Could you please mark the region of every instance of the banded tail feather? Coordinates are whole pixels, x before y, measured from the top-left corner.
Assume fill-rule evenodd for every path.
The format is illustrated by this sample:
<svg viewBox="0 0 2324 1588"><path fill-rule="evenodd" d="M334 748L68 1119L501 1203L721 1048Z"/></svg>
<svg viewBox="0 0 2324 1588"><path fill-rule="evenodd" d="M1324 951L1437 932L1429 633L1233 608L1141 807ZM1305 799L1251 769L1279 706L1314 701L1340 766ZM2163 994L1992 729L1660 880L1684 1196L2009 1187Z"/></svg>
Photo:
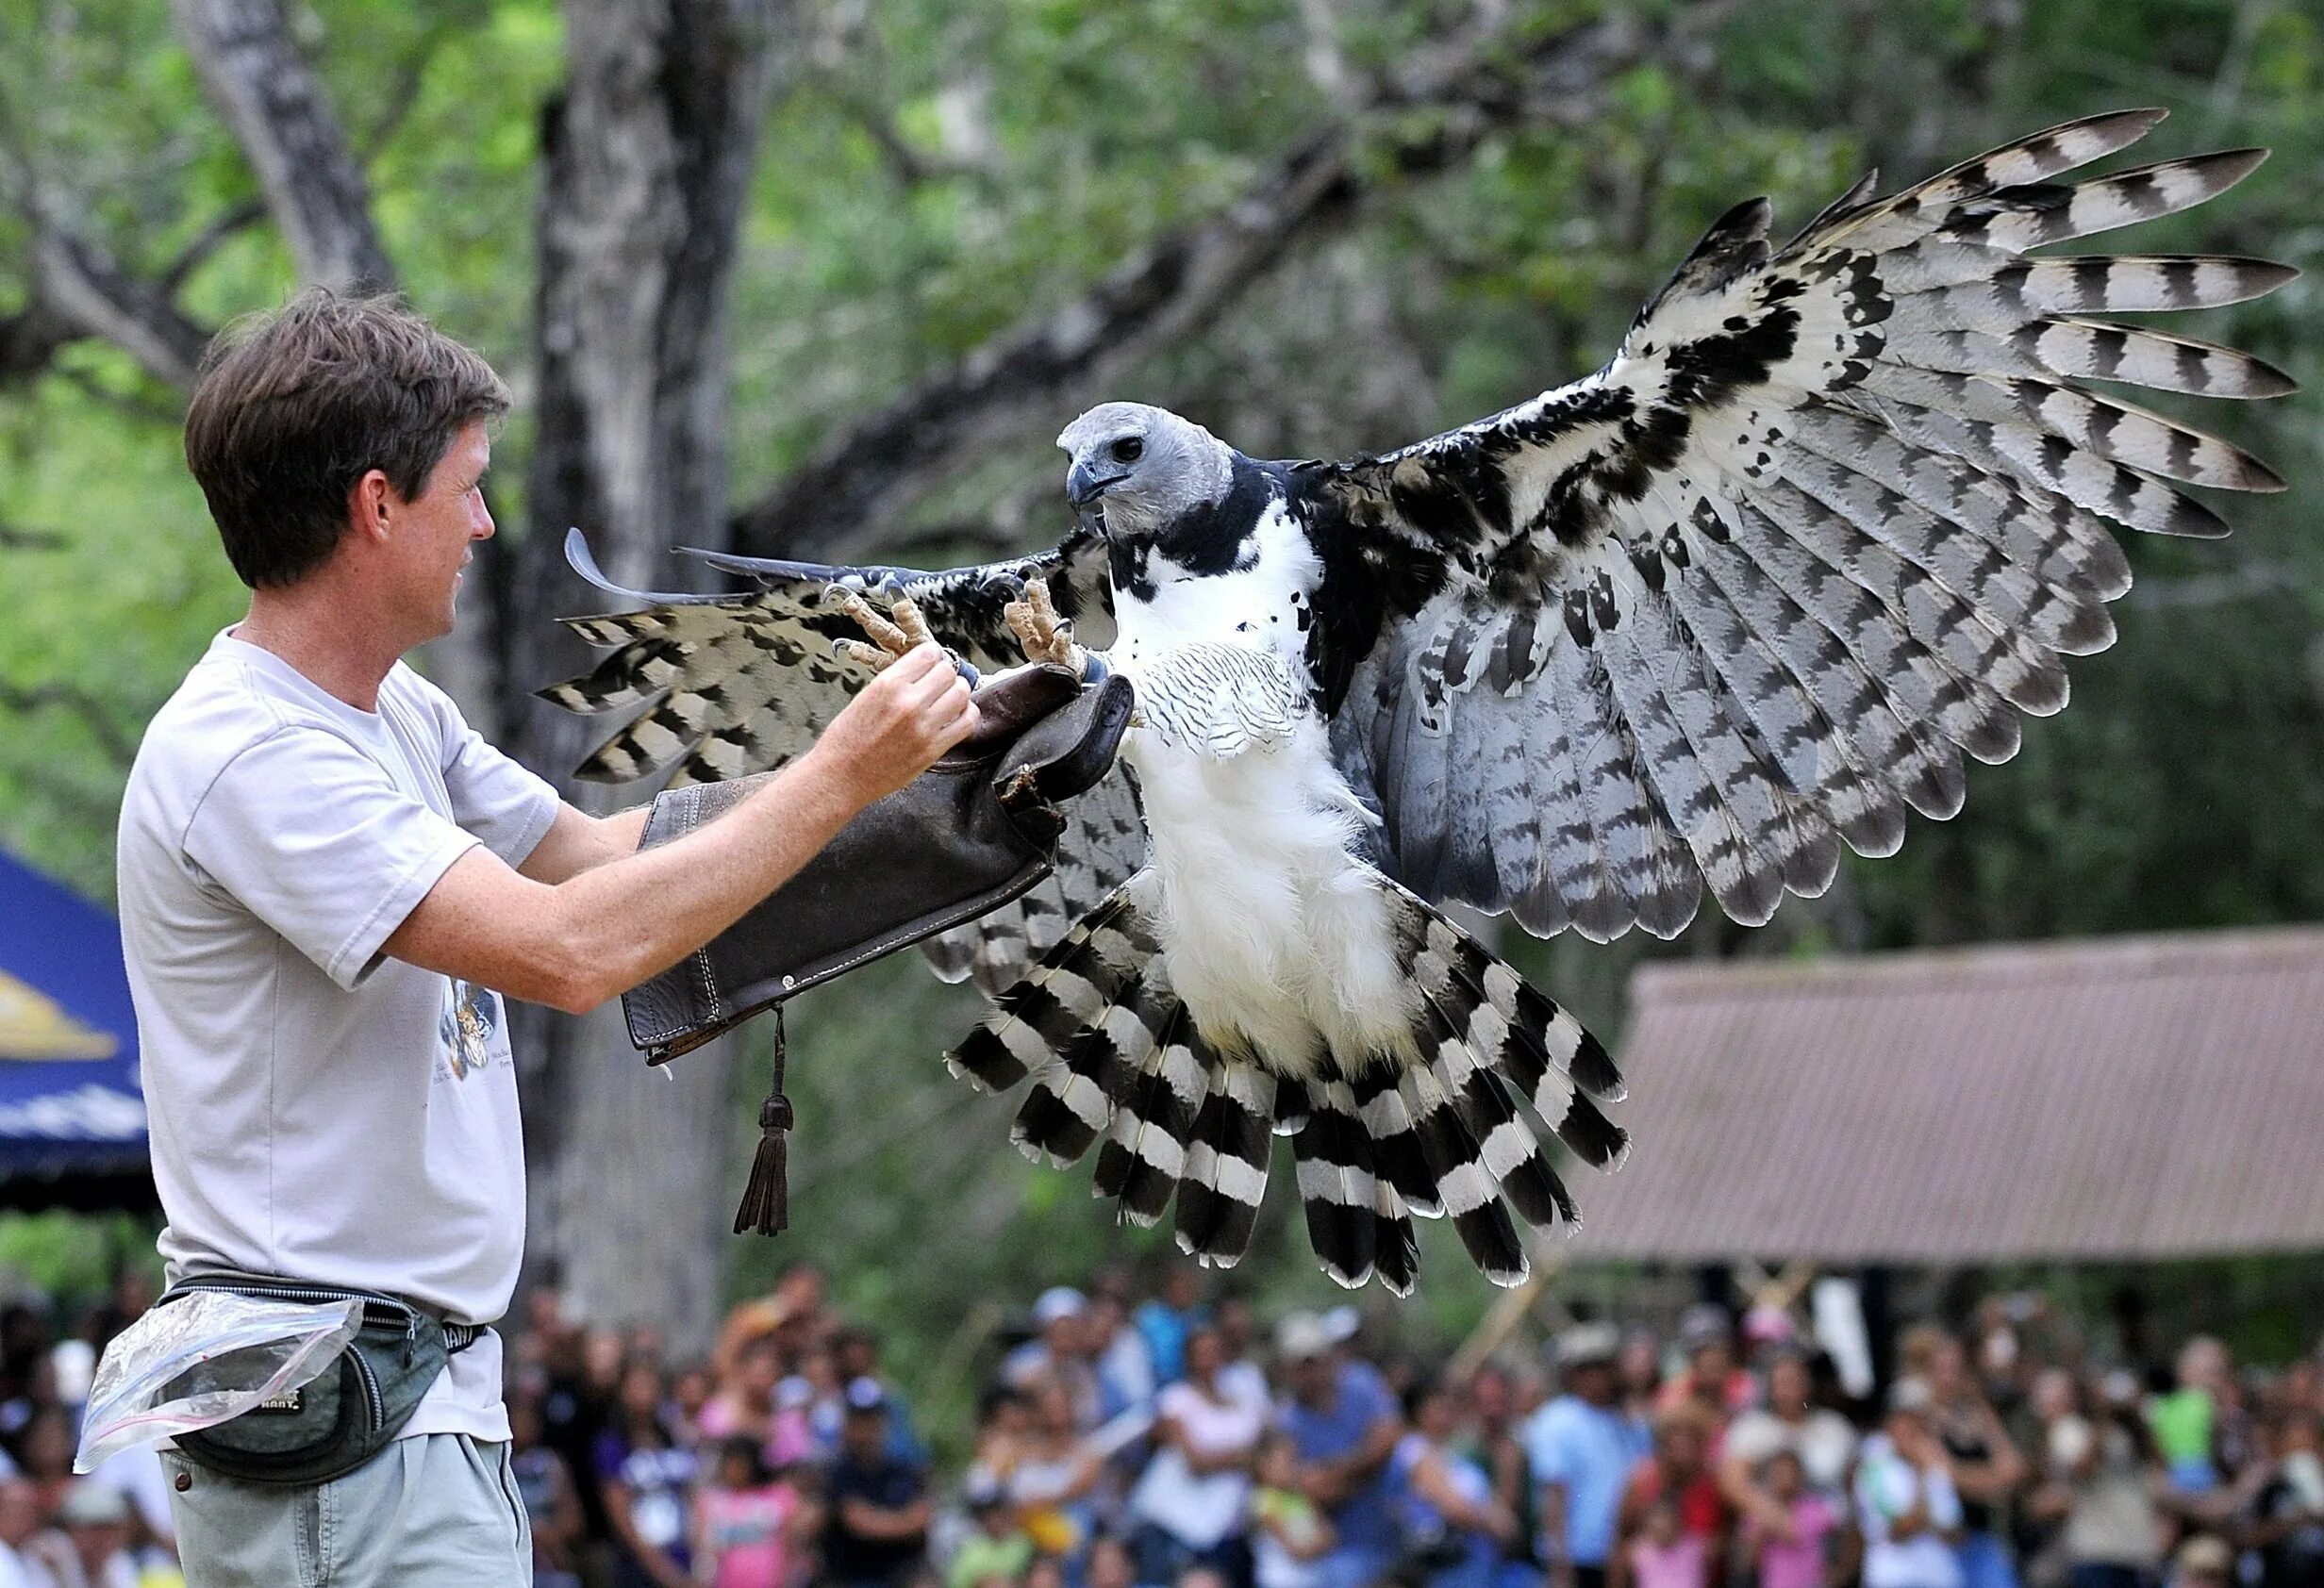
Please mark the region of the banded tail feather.
<svg viewBox="0 0 2324 1588"><path fill-rule="evenodd" d="M1029 1082L1011 1137L1034 1160L1064 1167L1095 1151L1093 1192L1115 1200L1123 1220L1151 1227L1175 1203L1174 1239L1202 1264L1231 1266L1248 1251L1270 1177L1273 1134L1288 1134L1309 1241L1327 1274L1353 1288L1377 1278L1391 1291L1407 1294L1418 1277L1414 1216L1449 1218L1477 1266L1498 1284L1517 1284L1529 1269L1522 1226L1575 1225L1576 1204L1524 1114L1529 1109L1580 1161L1599 1168L1618 1164L1628 1141L1593 1100L1621 1095L1613 1060L1581 1025L1441 912L1399 884L1367 870L1412 992L1408 1029L1368 1051L1336 1053L1320 1032L1312 1050L1288 1055L1257 1051L1244 1039L1212 1041L1172 985L1154 918L1153 877L1141 871L1072 925L948 1057L956 1073L986 1090Z"/></svg>

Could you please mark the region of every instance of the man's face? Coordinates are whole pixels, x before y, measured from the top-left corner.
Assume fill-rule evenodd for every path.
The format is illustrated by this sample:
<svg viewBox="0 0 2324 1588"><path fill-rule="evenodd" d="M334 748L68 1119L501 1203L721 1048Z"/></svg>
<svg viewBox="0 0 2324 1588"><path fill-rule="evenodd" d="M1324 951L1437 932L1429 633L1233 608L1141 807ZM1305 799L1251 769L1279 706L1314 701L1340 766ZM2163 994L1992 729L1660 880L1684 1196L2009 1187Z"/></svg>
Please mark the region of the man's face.
<svg viewBox="0 0 2324 1588"><path fill-rule="evenodd" d="M466 424L414 499L403 501L390 488L390 545L397 572L397 604L403 615L429 639L451 632L461 571L473 557L472 543L491 537L496 528L478 488L490 461L490 438L482 421Z"/></svg>

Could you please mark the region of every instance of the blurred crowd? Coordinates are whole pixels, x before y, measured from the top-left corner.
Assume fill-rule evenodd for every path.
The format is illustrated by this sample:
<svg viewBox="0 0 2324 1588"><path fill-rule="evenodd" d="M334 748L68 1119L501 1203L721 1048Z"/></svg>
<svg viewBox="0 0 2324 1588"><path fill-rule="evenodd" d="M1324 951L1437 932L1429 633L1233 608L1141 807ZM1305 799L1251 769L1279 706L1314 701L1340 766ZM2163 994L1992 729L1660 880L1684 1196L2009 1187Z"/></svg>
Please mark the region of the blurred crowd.
<svg viewBox="0 0 2324 1588"><path fill-rule="evenodd" d="M808 1268L730 1314L707 1360L673 1363L657 1332L582 1328L543 1290L507 1332L514 1466L546 1588L2324 1588L2324 1375L2314 1356L2269 1367L2236 1364L2217 1340L2193 1338L2160 1363L2104 1363L2024 1297L1980 1309L1967 1331L1916 1324L1898 1338L1886 1385L1859 1398L1785 1311L1697 1305L1666 1333L1600 1321L1569 1326L1539 1349L1503 1347L1462 1366L1374 1344L1354 1310L1261 1318L1186 1267L1141 1290L1122 1276L1039 1295L991 1354L972 1429L951 1460L934 1461L913 1401L913 1369L886 1360L877 1334L837 1315ZM0 1588L156 1588L175 1579L162 1467L151 1451L129 1451L77 1480L69 1470L96 1348L152 1299L133 1277L69 1325L29 1303L0 1313Z"/></svg>

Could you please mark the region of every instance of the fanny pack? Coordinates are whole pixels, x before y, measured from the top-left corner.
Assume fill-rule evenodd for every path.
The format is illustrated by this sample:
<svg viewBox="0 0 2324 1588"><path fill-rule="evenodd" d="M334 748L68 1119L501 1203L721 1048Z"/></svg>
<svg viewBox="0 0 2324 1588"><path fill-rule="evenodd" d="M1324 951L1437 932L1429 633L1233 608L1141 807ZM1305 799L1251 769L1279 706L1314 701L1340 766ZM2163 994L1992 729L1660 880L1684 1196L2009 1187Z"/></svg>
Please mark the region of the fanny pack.
<svg viewBox="0 0 2324 1588"><path fill-rule="evenodd" d="M322 1304L359 1299L363 1305L362 1324L341 1356L307 1383L224 1422L175 1436L174 1445L190 1461L226 1477L298 1486L328 1481L364 1464L397 1437L448 1361L485 1332L478 1326L447 1323L407 1300L385 1293L262 1276L207 1273L179 1281L158 1299L161 1306L195 1291L222 1291L271 1300ZM198 1390L196 1365L168 1394Z"/></svg>

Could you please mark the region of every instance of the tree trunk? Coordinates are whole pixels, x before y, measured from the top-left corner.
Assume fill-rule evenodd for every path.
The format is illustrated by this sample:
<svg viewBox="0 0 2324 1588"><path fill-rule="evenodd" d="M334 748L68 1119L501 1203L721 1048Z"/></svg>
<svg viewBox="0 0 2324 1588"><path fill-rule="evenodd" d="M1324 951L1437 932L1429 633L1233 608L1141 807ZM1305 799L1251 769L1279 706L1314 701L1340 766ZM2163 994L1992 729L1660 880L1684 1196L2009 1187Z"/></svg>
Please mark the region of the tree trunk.
<svg viewBox="0 0 2324 1588"><path fill-rule="evenodd" d="M507 649L506 747L539 769L574 766L593 730L526 697L584 659L551 620L602 602L565 571L559 549L567 525L582 525L612 575L639 586L669 581L663 554L671 544L722 545L725 533L725 324L736 238L778 41L790 31L783 0L571 0L567 7L568 83L545 114L540 253L538 435L529 480L529 533L501 565ZM702 1050L656 1076L627 1043L616 1005L577 1020L525 1009L517 1032L531 1146L530 1273L561 1285L585 1318L656 1323L682 1351L704 1348L716 1322L722 1233L739 1183L729 1170L729 1066L722 1050Z"/></svg>

